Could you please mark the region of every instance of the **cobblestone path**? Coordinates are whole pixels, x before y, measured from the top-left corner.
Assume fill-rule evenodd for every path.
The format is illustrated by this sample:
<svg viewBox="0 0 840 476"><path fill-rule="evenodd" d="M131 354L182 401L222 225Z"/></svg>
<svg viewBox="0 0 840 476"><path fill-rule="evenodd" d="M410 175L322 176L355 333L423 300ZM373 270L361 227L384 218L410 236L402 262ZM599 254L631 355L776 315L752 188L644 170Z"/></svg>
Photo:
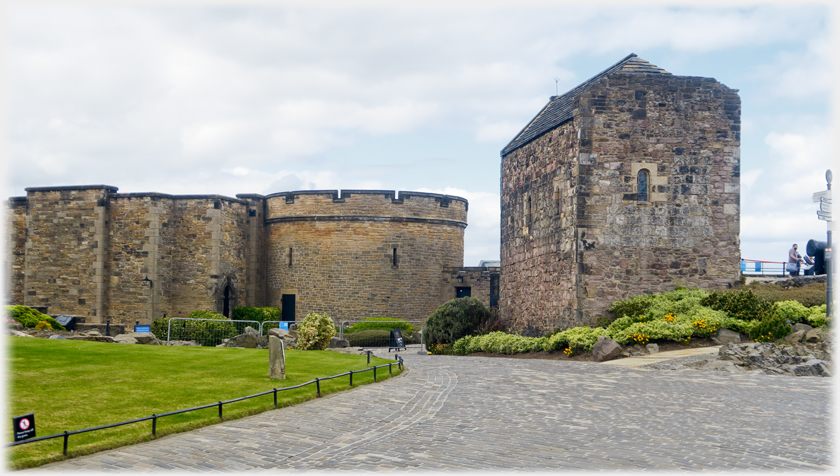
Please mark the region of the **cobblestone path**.
<svg viewBox="0 0 840 476"><path fill-rule="evenodd" d="M423 356L410 351L404 355L410 371L402 376L290 407L163 438L154 441L43 466L39 470L234 471L257 469L383 470L399 469L450 470L829 470L831 462L831 378L740 375L694 371L651 371L588 363L495 358Z"/></svg>

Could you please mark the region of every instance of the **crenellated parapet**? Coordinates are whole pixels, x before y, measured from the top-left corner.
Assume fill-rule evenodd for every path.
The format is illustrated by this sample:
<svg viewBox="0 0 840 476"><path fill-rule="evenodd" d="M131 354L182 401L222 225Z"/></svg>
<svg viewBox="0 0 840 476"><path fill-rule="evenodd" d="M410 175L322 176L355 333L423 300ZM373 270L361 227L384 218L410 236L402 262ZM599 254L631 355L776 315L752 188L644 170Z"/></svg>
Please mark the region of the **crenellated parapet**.
<svg viewBox="0 0 840 476"><path fill-rule="evenodd" d="M296 191L276 193L265 197L267 209L266 223L294 221L351 221L368 220L406 222L422 222L451 225L466 227L467 221L468 201L463 198L449 195L420 192L400 192L385 190L320 190L316 191Z"/></svg>

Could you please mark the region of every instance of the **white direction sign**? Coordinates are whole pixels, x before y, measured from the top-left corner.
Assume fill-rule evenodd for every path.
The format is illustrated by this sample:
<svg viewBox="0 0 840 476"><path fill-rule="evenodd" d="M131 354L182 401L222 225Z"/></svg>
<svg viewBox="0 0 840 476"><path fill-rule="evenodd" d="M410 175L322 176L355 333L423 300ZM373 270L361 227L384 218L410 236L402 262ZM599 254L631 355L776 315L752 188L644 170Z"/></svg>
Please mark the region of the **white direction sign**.
<svg viewBox="0 0 840 476"><path fill-rule="evenodd" d="M815 203L819 202L824 198L828 199L829 201L831 198L831 190L825 190L823 191L814 193L812 197L813 202L815 202Z"/></svg>
<svg viewBox="0 0 840 476"><path fill-rule="evenodd" d="M820 211L825 212L830 214L832 210L832 204L830 199L828 199L823 198L820 202Z"/></svg>

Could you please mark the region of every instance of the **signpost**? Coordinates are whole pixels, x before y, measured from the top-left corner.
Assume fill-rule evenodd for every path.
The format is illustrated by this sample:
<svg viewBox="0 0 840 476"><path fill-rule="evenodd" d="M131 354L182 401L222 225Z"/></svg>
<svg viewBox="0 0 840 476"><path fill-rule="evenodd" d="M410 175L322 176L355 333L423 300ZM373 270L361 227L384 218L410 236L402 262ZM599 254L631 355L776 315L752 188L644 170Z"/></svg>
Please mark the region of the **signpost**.
<svg viewBox="0 0 840 476"><path fill-rule="evenodd" d="M35 437L36 435L35 429L34 414L28 414L22 416L13 418L13 426L14 440L15 442Z"/></svg>
<svg viewBox="0 0 840 476"><path fill-rule="evenodd" d="M817 212L818 219L827 222L827 241L824 253L827 281L826 310L826 317L831 319L833 308L833 293L832 289L833 283L833 268L834 270L832 255L832 201L831 184L833 176L830 169L826 171L825 177L827 184L827 190L814 193L812 197L813 202L820 203L820 208Z"/></svg>

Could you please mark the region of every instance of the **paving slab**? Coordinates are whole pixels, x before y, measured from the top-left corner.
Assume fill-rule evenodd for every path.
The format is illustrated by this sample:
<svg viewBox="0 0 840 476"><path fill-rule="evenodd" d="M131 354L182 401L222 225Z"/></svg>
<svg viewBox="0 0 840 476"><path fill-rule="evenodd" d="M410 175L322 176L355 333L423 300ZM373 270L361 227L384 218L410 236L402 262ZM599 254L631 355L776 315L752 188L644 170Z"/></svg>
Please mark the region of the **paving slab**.
<svg viewBox="0 0 840 476"><path fill-rule="evenodd" d="M297 405L109 451L53 463L31 471L146 471L343 470L368 471L401 470L444 471L485 470L558 471L671 470L758 471L832 470L831 435L831 378L732 374L694 370L656 371L586 362L419 355L412 351L402 352L409 369L404 375Z"/></svg>

